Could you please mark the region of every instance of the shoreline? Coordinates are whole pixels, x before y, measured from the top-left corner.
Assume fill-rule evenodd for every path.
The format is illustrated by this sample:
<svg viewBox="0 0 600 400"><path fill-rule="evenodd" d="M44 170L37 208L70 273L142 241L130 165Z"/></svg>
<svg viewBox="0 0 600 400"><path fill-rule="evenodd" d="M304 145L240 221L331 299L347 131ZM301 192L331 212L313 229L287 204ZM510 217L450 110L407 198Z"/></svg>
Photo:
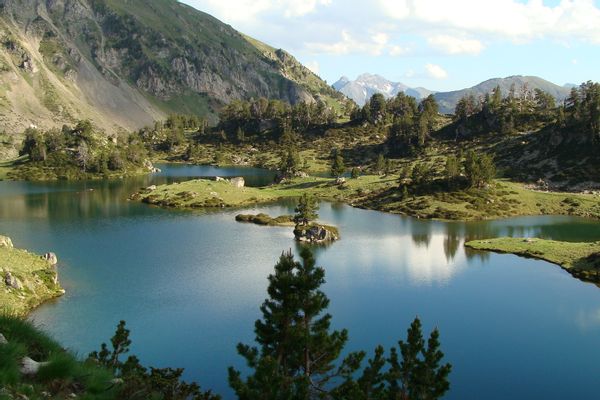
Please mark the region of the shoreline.
<svg viewBox="0 0 600 400"><path fill-rule="evenodd" d="M334 179L317 177L298 178L282 183L256 188L249 187L235 188L226 183L205 179L194 179L189 181L149 187L133 194L130 199L161 207L183 209L214 208L239 208L270 203L281 200L299 197L306 193L324 201L341 202L357 208L384 212L422 219L444 221L460 221L464 222L502 219L525 216L561 215L600 219L600 198L599 194L560 192L542 192L526 189L525 184L503 180L496 180L490 189L477 190L473 189L450 192L441 192L429 194L416 194L403 198L397 187L397 178L392 176L364 175L357 179L346 179L337 184Z"/></svg>
<svg viewBox="0 0 600 400"><path fill-rule="evenodd" d="M534 238L519 238L504 237L498 238L468 241L463 246L474 250L489 251L502 254L511 254L543 261L559 266L576 278L586 282L600 284L600 242L567 242Z"/></svg>

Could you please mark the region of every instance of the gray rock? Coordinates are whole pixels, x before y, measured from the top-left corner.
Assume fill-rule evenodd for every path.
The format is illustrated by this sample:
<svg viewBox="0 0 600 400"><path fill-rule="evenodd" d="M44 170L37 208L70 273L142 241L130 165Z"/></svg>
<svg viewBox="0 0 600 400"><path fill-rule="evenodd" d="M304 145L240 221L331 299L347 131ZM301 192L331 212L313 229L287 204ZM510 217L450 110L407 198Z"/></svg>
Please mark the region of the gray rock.
<svg viewBox="0 0 600 400"><path fill-rule="evenodd" d="M0 345L4 345L9 343L8 342L4 335L0 333Z"/></svg>
<svg viewBox="0 0 600 400"><path fill-rule="evenodd" d="M47 252L49 253L45 253L42 257L45 261L47 261L53 266L55 266L58 262L58 260L56 254L52 252Z"/></svg>
<svg viewBox="0 0 600 400"><path fill-rule="evenodd" d="M237 177L235 178L231 178L230 182L234 187L239 188L243 188L245 185L245 179L242 177Z"/></svg>
<svg viewBox="0 0 600 400"><path fill-rule="evenodd" d="M346 179L343 177L338 177L336 180L336 184L339 185L345 184L346 183Z"/></svg>
<svg viewBox="0 0 600 400"><path fill-rule="evenodd" d="M0 235L0 247L13 248L13 244L12 241L9 237Z"/></svg>
<svg viewBox="0 0 600 400"><path fill-rule="evenodd" d="M10 273L12 272L7 271L6 273L5 271L4 281L7 287L18 290L22 290L23 286L19 279Z"/></svg>
<svg viewBox="0 0 600 400"><path fill-rule="evenodd" d="M37 362L34 360L28 357L24 357L21 361L20 372L25 375L36 375L41 367L48 365L48 362Z"/></svg>
<svg viewBox="0 0 600 400"><path fill-rule="evenodd" d="M148 186L146 189L146 190L151 191L153 191L157 189L157 186L155 185L151 185L152 186Z"/></svg>

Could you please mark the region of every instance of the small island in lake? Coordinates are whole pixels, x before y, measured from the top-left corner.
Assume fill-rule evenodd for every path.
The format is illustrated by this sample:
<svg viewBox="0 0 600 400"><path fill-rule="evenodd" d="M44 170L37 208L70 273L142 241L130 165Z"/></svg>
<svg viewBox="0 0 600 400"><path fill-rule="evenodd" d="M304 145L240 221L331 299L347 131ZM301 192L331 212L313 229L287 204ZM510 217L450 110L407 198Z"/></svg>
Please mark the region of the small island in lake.
<svg viewBox="0 0 600 400"><path fill-rule="evenodd" d="M465 243L466 247L478 250L485 250L503 253L509 253L521 256L526 257L544 260L559 265L575 277L582 280L596 283L600 282L600 242L568 242L531 238L511 238L506 237L484 240L476 240Z"/></svg>
<svg viewBox="0 0 600 400"><path fill-rule="evenodd" d="M319 206L315 197L308 196L305 194L299 200L294 216L288 215L279 216L274 218L264 213L256 214L240 214L236 216L236 221L241 222L252 223L264 226L294 226L294 236L297 241L312 244L326 244L338 240L340 236L337 227L321 224L313 221L319 217L317 213Z"/></svg>

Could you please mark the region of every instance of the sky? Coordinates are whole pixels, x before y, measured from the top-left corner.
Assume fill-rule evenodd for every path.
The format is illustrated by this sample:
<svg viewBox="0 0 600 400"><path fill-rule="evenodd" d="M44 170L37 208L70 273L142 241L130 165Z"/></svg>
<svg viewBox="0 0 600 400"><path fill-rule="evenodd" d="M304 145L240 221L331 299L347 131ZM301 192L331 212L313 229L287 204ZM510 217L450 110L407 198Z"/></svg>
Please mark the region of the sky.
<svg viewBox="0 0 600 400"><path fill-rule="evenodd" d="M342 75L352 79L363 73L379 74L392 81L439 91L454 90L472 86L487 79L515 75L536 75L560 85L571 83L579 84L587 80L600 81L600 0L180 0L223 21L238 30L277 48L283 48L329 83L334 84Z"/></svg>

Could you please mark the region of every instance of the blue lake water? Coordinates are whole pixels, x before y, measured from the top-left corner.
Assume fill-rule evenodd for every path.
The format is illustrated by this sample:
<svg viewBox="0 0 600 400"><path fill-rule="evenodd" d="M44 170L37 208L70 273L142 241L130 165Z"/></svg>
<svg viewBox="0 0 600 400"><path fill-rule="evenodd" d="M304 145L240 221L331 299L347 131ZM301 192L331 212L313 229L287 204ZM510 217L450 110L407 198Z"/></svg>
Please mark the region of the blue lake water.
<svg viewBox="0 0 600 400"><path fill-rule="evenodd" d="M83 355L109 340L119 319L125 319L132 332L133 351L146 365L186 367L186 377L231 399L226 379L228 365L243 369L243 359L236 354L237 342L252 343L254 321L260 317L259 307L266 296L267 278L282 251L297 248L290 228L264 227L234 222L238 209L206 212L167 210L127 201L127 197L139 187L197 176L246 176L249 183L258 185L272 181L273 175L262 170L162 165L163 173L151 177L121 181L32 183L28 182L0 182L0 233L11 236L15 245L40 253L52 250L58 254L60 278L67 295L36 310L30 317L64 345ZM570 217L527 217L488 222L454 223L426 221L353 208L341 204L322 203L319 219L339 227L343 240L316 252L318 264L325 268L327 282L323 288L330 299L334 327L350 329L350 340L346 350L372 350L378 343L388 348L405 336L408 325L418 314L427 332L435 326L440 329L443 350L453 366L449 399L596 399L600 367L600 288L577 280L553 264L510 256L464 250L465 239L499 236L533 236L563 240L600 240L600 222ZM290 201L242 210L277 215L291 213L295 205Z"/></svg>

